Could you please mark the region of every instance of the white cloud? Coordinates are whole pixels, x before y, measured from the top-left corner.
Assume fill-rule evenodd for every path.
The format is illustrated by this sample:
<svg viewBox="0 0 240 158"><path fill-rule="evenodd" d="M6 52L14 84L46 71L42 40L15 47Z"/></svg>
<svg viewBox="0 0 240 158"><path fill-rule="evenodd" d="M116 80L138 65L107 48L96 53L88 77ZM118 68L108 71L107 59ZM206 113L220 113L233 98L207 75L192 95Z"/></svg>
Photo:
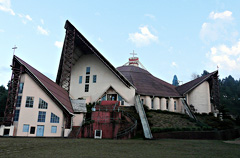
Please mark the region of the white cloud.
<svg viewBox="0 0 240 158"><path fill-rule="evenodd" d="M59 48L62 48L63 46L63 42L59 41L55 41L54 45Z"/></svg>
<svg viewBox="0 0 240 158"><path fill-rule="evenodd" d="M2 29L0 29L0 32L6 32Z"/></svg>
<svg viewBox="0 0 240 158"><path fill-rule="evenodd" d="M27 15L24 17L30 21L32 21L32 18L28 15Z"/></svg>
<svg viewBox="0 0 240 158"><path fill-rule="evenodd" d="M210 54L208 54L208 58L211 60L212 64L213 64L217 66L218 65L221 69L229 71L240 71L240 41L236 43L233 46L229 47L223 44L216 47L212 47L211 50Z"/></svg>
<svg viewBox="0 0 240 158"><path fill-rule="evenodd" d="M98 36L98 41L101 42L103 42L103 40L99 37Z"/></svg>
<svg viewBox="0 0 240 158"><path fill-rule="evenodd" d="M26 23L25 19L26 20L32 21L32 17L31 19L30 15L18 14L19 17L24 19L22 21L25 25Z"/></svg>
<svg viewBox="0 0 240 158"><path fill-rule="evenodd" d="M44 25L44 20L42 19L40 20L42 25Z"/></svg>
<svg viewBox="0 0 240 158"><path fill-rule="evenodd" d="M9 12L11 15L15 15L14 11L11 9L11 4L10 0L0 0L0 10L5 12Z"/></svg>
<svg viewBox="0 0 240 158"><path fill-rule="evenodd" d="M158 37L152 34L149 30L147 26L142 26L144 27L139 27L139 28L141 32L142 33L135 32L137 33L130 33L129 36L129 40L130 40L135 44L136 44L137 47L146 46L150 44L152 42L158 42Z"/></svg>
<svg viewBox="0 0 240 158"><path fill-rule="evenodd" d="M44 35L48 35L50 33L48 31L44 29L40 26L37 26L37 28L38 32Z"/></svg>
<svg viewBox="0 0 240 158"><path fill-rule="evenodd" d="M232 12L230 11L225 11L220 13L216 13L212 11L209 15L210 20L211 19L215 19L213 20L218 19L225 19L232 20Z"/></svg>
<svg viewBox="0 0 240 158"><path fill-rule="evenodd" d="M226 12L219 13L211 12L209 16L209 17L211 20L207 22L204 22L202 25L200 33L200 37L203 41L207 43L219 40L223 41L227 41L236 42L237 36L238 36L238 32L236 28L235 27L235 22L233 17L232 16L232 12L228 11L224 11ZM219 20L216 20L217 19Z"/></svg>
<svg viewBox="0 0 240 158"><path fill-rule="evenodd" d="M155 20L155 16L151 14L146 14L143 16L148 17L151 19Z"/></svg>
<svg viewBox="0 0 240 158"><path fill-rule="evenodd" d="M177 67L178 65L177 66L176 62L172 62L171 66L173 67Z"/></svg>

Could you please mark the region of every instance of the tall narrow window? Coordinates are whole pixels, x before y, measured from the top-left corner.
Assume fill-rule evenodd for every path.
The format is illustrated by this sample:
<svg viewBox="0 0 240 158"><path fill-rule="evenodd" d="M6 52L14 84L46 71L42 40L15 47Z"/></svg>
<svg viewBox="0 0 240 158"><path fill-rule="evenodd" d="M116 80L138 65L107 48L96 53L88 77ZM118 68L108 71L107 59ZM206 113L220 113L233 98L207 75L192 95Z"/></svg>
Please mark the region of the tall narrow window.
<svg viewBox="0 0 240 158"><path fill-rule="evenodd" d="M30 134L35 134L35 127L31 127L30 130Z"/></svg>
<svg viewBox="0 0 240 158"><path fill-rule="evenodd" d="M24 124L23 127L23 132L28 132L29 130L29 124Z"/></svg>
<svg viewBox="0 0 240 158"><path fill-rule="evenodd" d="M40 98L39 99L39 104L38 108L41 109L47 109L48 107L48 103L43 100Z"/></svg>
<svg viewBox="0 0 240 158"><path fill-rule="evenodd" d="M90 77L91 76L86 76L85 83L89 83Z"/></svg>
<svg viewBox="0 0 240 158"><path fill-rule="evenodd" d="M28 107L32 108L34 103L34 97L31 97L27 96L25 107Z"/></svg>
<svg viewBox="0 0 240 158"><path fill-rule="evenodd" d="M20 107L21 105L22 96L18 96L17 98L16 107Z"/></svg>
<svg viewBox="0 0 240 158"><path fill-rule="evenodd" d="M79 84L83 83L82 82L82 76L79 76Z"/></svg>
<svg viewBox="0 0 240 158"><path fill-rule="evenodd" d="M51 112L51 116L50 123L59 123L59 117L56 115L52 113Z"/></svg>
<svg viewBox="0 0 240 158"><path fill-rule="evenodd" d="M19 114L20 110L15 110L14 121L18 121L19 119Z"/></svg>
<svg viewBox="0 0 240 158"><path fill-rule="evenodd" d="M174 110L178 109L177 108L177 105L175 100L174 102Z"/></svg>
<svg viewBox="0 0 240 158"><path fill-rule="evenodd" d="M86 74L90 74L90 67L86 67Z"/></svg>
<svg viewBox="0 0 240 158"><path fill-rule="evenodd" d="M22 93L23 91L23 89L24 83L20 83L19 85L19 89L18 93Z"/></svg>
<svg viewBox="0 0 240 158"><path fill-rule="evenodd" d="M166 100L166 109L168 109L169 105L168 104L168 100Z"/></svg>
<svg viewBox="0 0 240 158"><path fill-rule="evenodd" d="M89 92L89 85L87 83L85 86L85 92Z"/></svg>
<svg viewBox="0 0 240 158"><path fill-rule="evenodd" d="M38 118L38 122L45 122L46 112L42 111L39 111Z"/></svg>
<svg viewBox="0 0 240 158"><path fill-rule="evenodd" d="M97 75L93 75L93 83L96 83L97 79Z"/></svg>

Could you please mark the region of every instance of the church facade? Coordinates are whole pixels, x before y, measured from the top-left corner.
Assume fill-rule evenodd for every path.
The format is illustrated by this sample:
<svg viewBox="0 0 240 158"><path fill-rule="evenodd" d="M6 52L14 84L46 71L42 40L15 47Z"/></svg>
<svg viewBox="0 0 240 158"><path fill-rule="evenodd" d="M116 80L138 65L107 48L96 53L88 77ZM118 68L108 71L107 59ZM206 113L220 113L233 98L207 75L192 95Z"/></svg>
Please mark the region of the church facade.
<svg viewBox="0 0 240 158"><path fill-rule="evenodd" d="M149 109L158 110L165 110L182 113L186 113L187 108L192 107L192 111L203 113L217 112L217 108L219 104L218 75L218 70L207 75L198 78L180 86L174 86L154 76L144 68L137 57L129 58L129 62L121 67L115 68L87 39L67 20L65 26L66 33L57 76L56 82L51 80L17 56L13 56L12 73L4 119L0 125L0 135L21 136L36 137L34 136L57 137L67 137L71 131L73 126L82 126L85 117L86 109L86 103L94 103L102 101L119 101L119 106L136 106L136 97L140 97L141 105L146 105Z"/></svg>

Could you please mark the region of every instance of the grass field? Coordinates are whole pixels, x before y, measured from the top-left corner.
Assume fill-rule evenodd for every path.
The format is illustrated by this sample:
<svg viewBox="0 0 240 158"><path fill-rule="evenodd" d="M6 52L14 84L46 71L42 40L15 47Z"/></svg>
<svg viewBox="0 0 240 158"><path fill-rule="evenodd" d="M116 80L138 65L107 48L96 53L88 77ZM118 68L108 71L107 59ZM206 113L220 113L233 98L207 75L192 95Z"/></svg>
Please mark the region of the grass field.
<svg viewBox="0 0 240 158"><path fill-rule="evenodd" d="M142 158L151 157L151 158L158 157L182 157L186 158L201 157L226 157L230 158L233 157L240 158L240 144L229 144L222 141L198 140L175 140L171 139L157 140L138 140L134 139L128 140L110 140L80 139L49 138L0 138L0 157L70 157L103 158L131 157L137 158L144 157Z"/></svg>

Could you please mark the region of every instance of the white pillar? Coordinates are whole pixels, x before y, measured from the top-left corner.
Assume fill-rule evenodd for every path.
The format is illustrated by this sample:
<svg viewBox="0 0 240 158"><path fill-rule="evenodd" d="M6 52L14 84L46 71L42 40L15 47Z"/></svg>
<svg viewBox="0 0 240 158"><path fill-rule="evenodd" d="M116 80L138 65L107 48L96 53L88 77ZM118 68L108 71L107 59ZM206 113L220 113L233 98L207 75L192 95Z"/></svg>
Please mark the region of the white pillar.
<svg viewBox="0 0 240 158"><path fill-rule="evenodd" d="M151 98L148 96L147 95L145 99L146 105L149 109L151 109Z"/></svg>
<svg viewBox="0 0 240 158"><path fill-rule="evenodd" d="M159 99L161 100L161 110L166 110L166 99L164 98Z"/></svg>
<svg viewBox="0 0 240 158"><path fill-rule="evenodd" d="M154 106L153 109L155 110L159 109L159 104L160 102L158 97L155 97L153 102Z"/></svg>
<svg viewBox="0 0 240 158"><path fill-rule="evenodd" d="M169 111L172 111L173 113L174 109L174 102L173 98L170 98L169 101Z"/></svg>

